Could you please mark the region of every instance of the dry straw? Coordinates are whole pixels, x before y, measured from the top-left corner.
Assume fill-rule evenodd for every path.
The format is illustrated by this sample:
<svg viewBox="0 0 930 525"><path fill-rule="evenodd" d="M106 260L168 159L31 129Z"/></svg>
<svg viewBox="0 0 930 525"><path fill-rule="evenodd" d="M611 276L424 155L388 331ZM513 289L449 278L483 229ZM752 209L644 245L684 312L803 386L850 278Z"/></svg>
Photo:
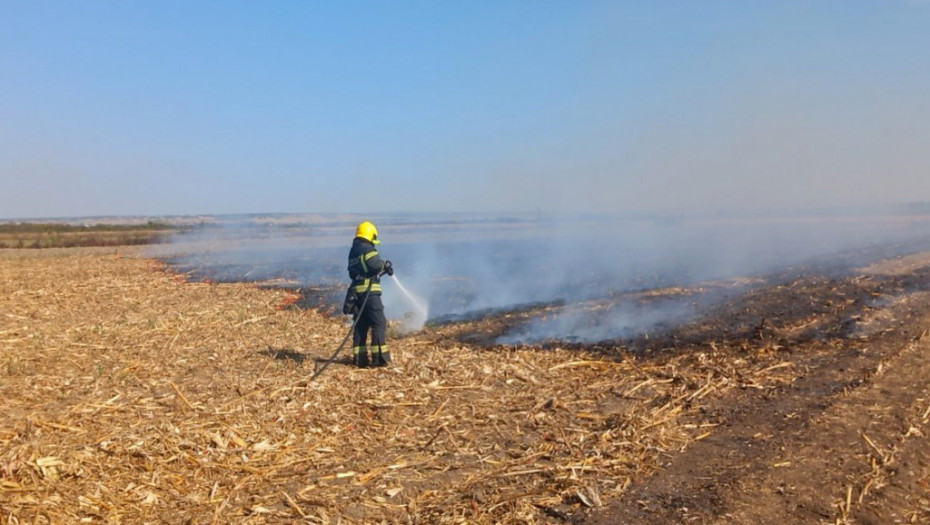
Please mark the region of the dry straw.
<svg viewBox="0 0 930 525"><path fill-rule="evenodd" d="M287 292L240 284L192 283L129 251L75 249L44 252L2 252L0 265L0 523L543 523L610 504L635 480L656 471L669 455L712 433L714 424L698 417L700 404L735 387L767 388L791 380L792 367L770 351L743 363L722 359L715 346L638 363L618 348L612 353L562 349L481 347L461 344L439 332L425 332L389 341L397 364L391 369L361 370L337 364L315 382L308 382L316 360L325 357L345 334L345 320L282 307L294 299Z"/></svg>

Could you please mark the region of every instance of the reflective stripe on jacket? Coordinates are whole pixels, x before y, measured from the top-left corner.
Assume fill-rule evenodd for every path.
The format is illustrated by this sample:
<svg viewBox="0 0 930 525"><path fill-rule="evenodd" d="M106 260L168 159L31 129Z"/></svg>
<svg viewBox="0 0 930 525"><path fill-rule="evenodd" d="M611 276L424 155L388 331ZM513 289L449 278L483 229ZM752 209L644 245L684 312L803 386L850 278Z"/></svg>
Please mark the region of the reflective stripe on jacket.
<svg viewBox="0 0 930 525"><path fill-rule="evenodd" d="M348 258L348 270L354 291L359 294L363 294L367 291L374 295L380 295L382 291L380 280L380 273L383 268L384 264L373 244L364 238L356 237L353 242Z"/></svg>

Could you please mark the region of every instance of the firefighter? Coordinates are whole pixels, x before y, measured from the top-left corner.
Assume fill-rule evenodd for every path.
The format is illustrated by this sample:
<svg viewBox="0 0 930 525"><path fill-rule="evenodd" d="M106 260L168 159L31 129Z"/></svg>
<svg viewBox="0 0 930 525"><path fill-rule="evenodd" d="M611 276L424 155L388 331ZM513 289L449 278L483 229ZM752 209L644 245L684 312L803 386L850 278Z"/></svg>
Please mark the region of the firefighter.
<svg viewBox="0 0 930 525"><path fill-rule="evenodd" d="M348 256L348 271L352 282L347 293L343 309L344 313L354 315L357 320L353 334L353 362L357 367L376 366L385 366L392 360L386 343L386 319L381 298L382 290L380 279L382 274L394 275L391 261L381 259L375 245L380 244L377 228L370 221L364 221L358 225L353 243ZM371 333L370 346L366 346L369 329ZM368 353L370 349L371 355L370 363Z"/></svg>

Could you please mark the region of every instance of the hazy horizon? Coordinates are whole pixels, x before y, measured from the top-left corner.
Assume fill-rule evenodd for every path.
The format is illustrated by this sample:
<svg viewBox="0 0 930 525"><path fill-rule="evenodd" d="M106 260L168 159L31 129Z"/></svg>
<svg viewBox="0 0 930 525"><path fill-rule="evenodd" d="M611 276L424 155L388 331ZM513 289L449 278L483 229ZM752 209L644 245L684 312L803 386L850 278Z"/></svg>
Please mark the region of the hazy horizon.
<svg viewBox="0 0 930 525"><path fill-rule="evenodd" d="M930 215L930 201L904 201L864 206L825 206L788 209L752 210L736 208L721 208L698 211L680 210L629 210L544 212L540 209L503 211L401 211L363 212L347 211L329 212L257 211L253 212L162 214L156 215L134 214L62 216L0 217L0 222L71 222L100 220L116 223L126 223L165 220L182 224L196 224L217 222L251 220L264 218L291 219L295 222L304 222L308 219L330 218L377 221L397 217L443 217L473 219L481 217L533 221L568 221L589 218L609 220L698 220L737 219L754 220L777 219L797 219L801 220L819 217L840 218L854 216L919 216Z"/></svg>

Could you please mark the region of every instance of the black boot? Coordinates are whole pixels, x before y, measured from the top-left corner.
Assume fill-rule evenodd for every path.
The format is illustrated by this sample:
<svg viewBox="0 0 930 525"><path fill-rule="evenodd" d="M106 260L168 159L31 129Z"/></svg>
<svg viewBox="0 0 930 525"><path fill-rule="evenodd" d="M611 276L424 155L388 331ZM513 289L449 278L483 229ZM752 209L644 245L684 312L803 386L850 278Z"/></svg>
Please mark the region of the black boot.
<svg viewBox="0 0 930 525"><path fill-rule="evenodd" d="M368 366L369 362L368 357L368 352L366 347L356 347L353 361L354 365L360 368L364 368Z"/></svg>
<svg viewBox="0 0 930 525"><path fill-rule="evenodd" d="M388 365L391 361L391 357L390 353L386 348L378 347L372 347L372 366L379 367L383 367Z"/></svg>

